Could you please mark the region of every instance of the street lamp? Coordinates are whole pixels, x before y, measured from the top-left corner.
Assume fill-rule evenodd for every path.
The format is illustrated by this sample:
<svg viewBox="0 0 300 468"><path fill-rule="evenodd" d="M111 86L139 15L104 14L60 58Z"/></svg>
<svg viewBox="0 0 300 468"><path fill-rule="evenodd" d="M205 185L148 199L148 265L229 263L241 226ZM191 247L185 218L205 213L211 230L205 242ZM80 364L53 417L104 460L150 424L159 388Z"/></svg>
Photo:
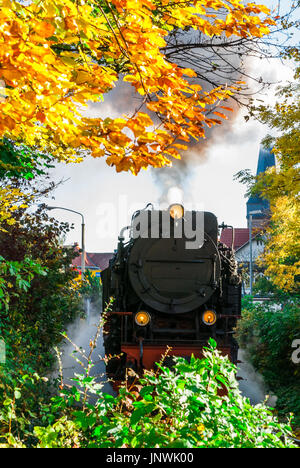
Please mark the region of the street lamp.
<svg viewBox="0 0 300 468"><path fill-rule="evenodd" d="M59 209L67 211L80 215L82 219L82 240L81 244L82 244L81 264L81 269L82 279L85 272L85 224L84 217L80 212L74 211L74 210L61 207L51 207L46 205L46 209L49 210Z"/></svg>
<svg viewBox="0 0 300 468"><path fill-rule="evenodd" d="M256 210L248 213L249 215L249 233L250 253L250 295L252 295L253 283L253 270L252 251L252 217L253 215L262 214L262 211L260 210Z"/></svg>

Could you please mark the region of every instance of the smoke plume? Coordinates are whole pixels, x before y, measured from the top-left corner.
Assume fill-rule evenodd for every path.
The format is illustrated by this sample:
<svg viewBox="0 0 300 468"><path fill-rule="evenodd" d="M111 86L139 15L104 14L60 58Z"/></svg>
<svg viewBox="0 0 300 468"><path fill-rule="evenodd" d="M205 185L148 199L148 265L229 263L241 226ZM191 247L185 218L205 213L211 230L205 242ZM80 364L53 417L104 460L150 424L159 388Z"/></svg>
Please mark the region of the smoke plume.
<svg viewBox="0 0 300 468"><path fill-rule="evenodd" d="M228 120L224 120L221 125L217 125L211 128L206 127L206 138L198 141L194 141L189 144L188 150L181 152L181 159L174 159L171 167L151 169L154 181L160 187L161 195L158 201L160 206L164 208L175 201L170 200L170 189L175 187L183 193L182 200L183 204L191 201L189 191L189 182L193 175L195 168L206 161L209 149L220 140L230 133L232 127L239 113L239 109L236 103L233 101L226 106L232 107L233 112L228 112Z"/></svg>
<svg viewBox="0 0 300 468"><path fill-rule="evenodd" d="M63 384L70 386L76 385L73 380L76 374L80 375L85 373L85 370L79 362L80 360L86 367L87 361L81 355L78 348L88 357L90 350L90 340L94 339L102 310L95 309L88 300L86 319L78 318L68 327L66 334L73 344L66 340L61 349L61 356L63 376ZM90 375L96 378L96 383L103 383L103 391L110 394L114 394L112 387L107 381L105 365L103 358L105 354L103 343L102 330L96 346L92 354L91 359L94 365L90 373ZM92 404L95 400L94 397L90 397L88 401ZM54 372L53 377L58 378L58 369Z"/></svg>

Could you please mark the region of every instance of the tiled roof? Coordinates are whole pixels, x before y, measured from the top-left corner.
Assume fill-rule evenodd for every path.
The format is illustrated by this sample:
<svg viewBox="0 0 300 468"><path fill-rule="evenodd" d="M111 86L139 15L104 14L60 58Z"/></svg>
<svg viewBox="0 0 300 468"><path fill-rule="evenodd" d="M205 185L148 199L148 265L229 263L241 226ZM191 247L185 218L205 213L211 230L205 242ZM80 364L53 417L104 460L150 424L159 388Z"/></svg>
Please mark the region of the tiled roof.
<svg viewBox="0 0 300 468"><path fill-rule="evenodd" d="M100 253L86 252L85 264L87 268L97 269L102 270L106 269L109 265L109 261L113 256L115 254L108 252L110 253ZM72 263L75 267L80 268L81 266L81 253L79 256L74 259Z"/></svg>
<svg viewBox="0 0 300 468"><path fill-rule="evenodd" d="M249 229L247 228L234 228L234 250L236 250L246 243L249 239ZM231 247L232 243L232 229L230 228L226 228L224 229L223 229L221 234L220 241L229 247Z"/></svg>

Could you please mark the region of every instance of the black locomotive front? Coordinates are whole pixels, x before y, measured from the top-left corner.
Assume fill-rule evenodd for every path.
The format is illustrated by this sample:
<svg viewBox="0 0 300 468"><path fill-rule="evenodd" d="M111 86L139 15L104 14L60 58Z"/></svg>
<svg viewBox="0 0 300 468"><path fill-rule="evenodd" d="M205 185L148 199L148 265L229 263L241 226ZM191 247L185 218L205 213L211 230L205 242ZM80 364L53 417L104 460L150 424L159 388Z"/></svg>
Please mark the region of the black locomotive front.
<svg viewBox="0 0 300 468"><path fill-rule="evenodd" d="M119 238L118 248L108 268L102 272L103 294L103 308L114 297L113 310L109 312L104 337L105 350L107 355L123 354L121 358L111 360L107 370L116 378L122 377L126 366L137 369L152 368L165 352L168 345L172 348L171 354L187 357L193 353L196 357L201 357L203 348L210 337L214 338L221 352L228 355L234 363L237 359L237 346L233 336L233 330L241 311L241 288L233 250L218 242L218 223L214 214L207 212L184 212L180 204L165 211L143 210L135 214L129 228L130 240L125 244L123 234ZM197 235L202 239L199 243Z"/></svg>

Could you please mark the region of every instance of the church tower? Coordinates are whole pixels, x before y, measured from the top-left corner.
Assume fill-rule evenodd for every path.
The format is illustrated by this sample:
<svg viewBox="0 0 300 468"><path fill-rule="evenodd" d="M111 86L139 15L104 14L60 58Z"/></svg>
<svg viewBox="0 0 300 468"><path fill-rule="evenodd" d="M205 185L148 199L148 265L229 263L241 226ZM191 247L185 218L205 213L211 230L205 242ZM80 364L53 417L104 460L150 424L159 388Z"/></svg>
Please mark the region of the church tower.
<svg viewBox="0 0 300 468"><path fill-rule="evenodd" d="M248 228L249 226L249 214L254 211L260 211L261 213L252 215L252 223L253 227L259 227L264 226L269 218L270 206L269 201L265 199L259 195L255 195L250 197L247 203L247 214ZM260 149L257 168L257 175L258 175L264 172L270 167L275 166L275 158L274 154L271 149L265 149L261 147Z"/></svg>

